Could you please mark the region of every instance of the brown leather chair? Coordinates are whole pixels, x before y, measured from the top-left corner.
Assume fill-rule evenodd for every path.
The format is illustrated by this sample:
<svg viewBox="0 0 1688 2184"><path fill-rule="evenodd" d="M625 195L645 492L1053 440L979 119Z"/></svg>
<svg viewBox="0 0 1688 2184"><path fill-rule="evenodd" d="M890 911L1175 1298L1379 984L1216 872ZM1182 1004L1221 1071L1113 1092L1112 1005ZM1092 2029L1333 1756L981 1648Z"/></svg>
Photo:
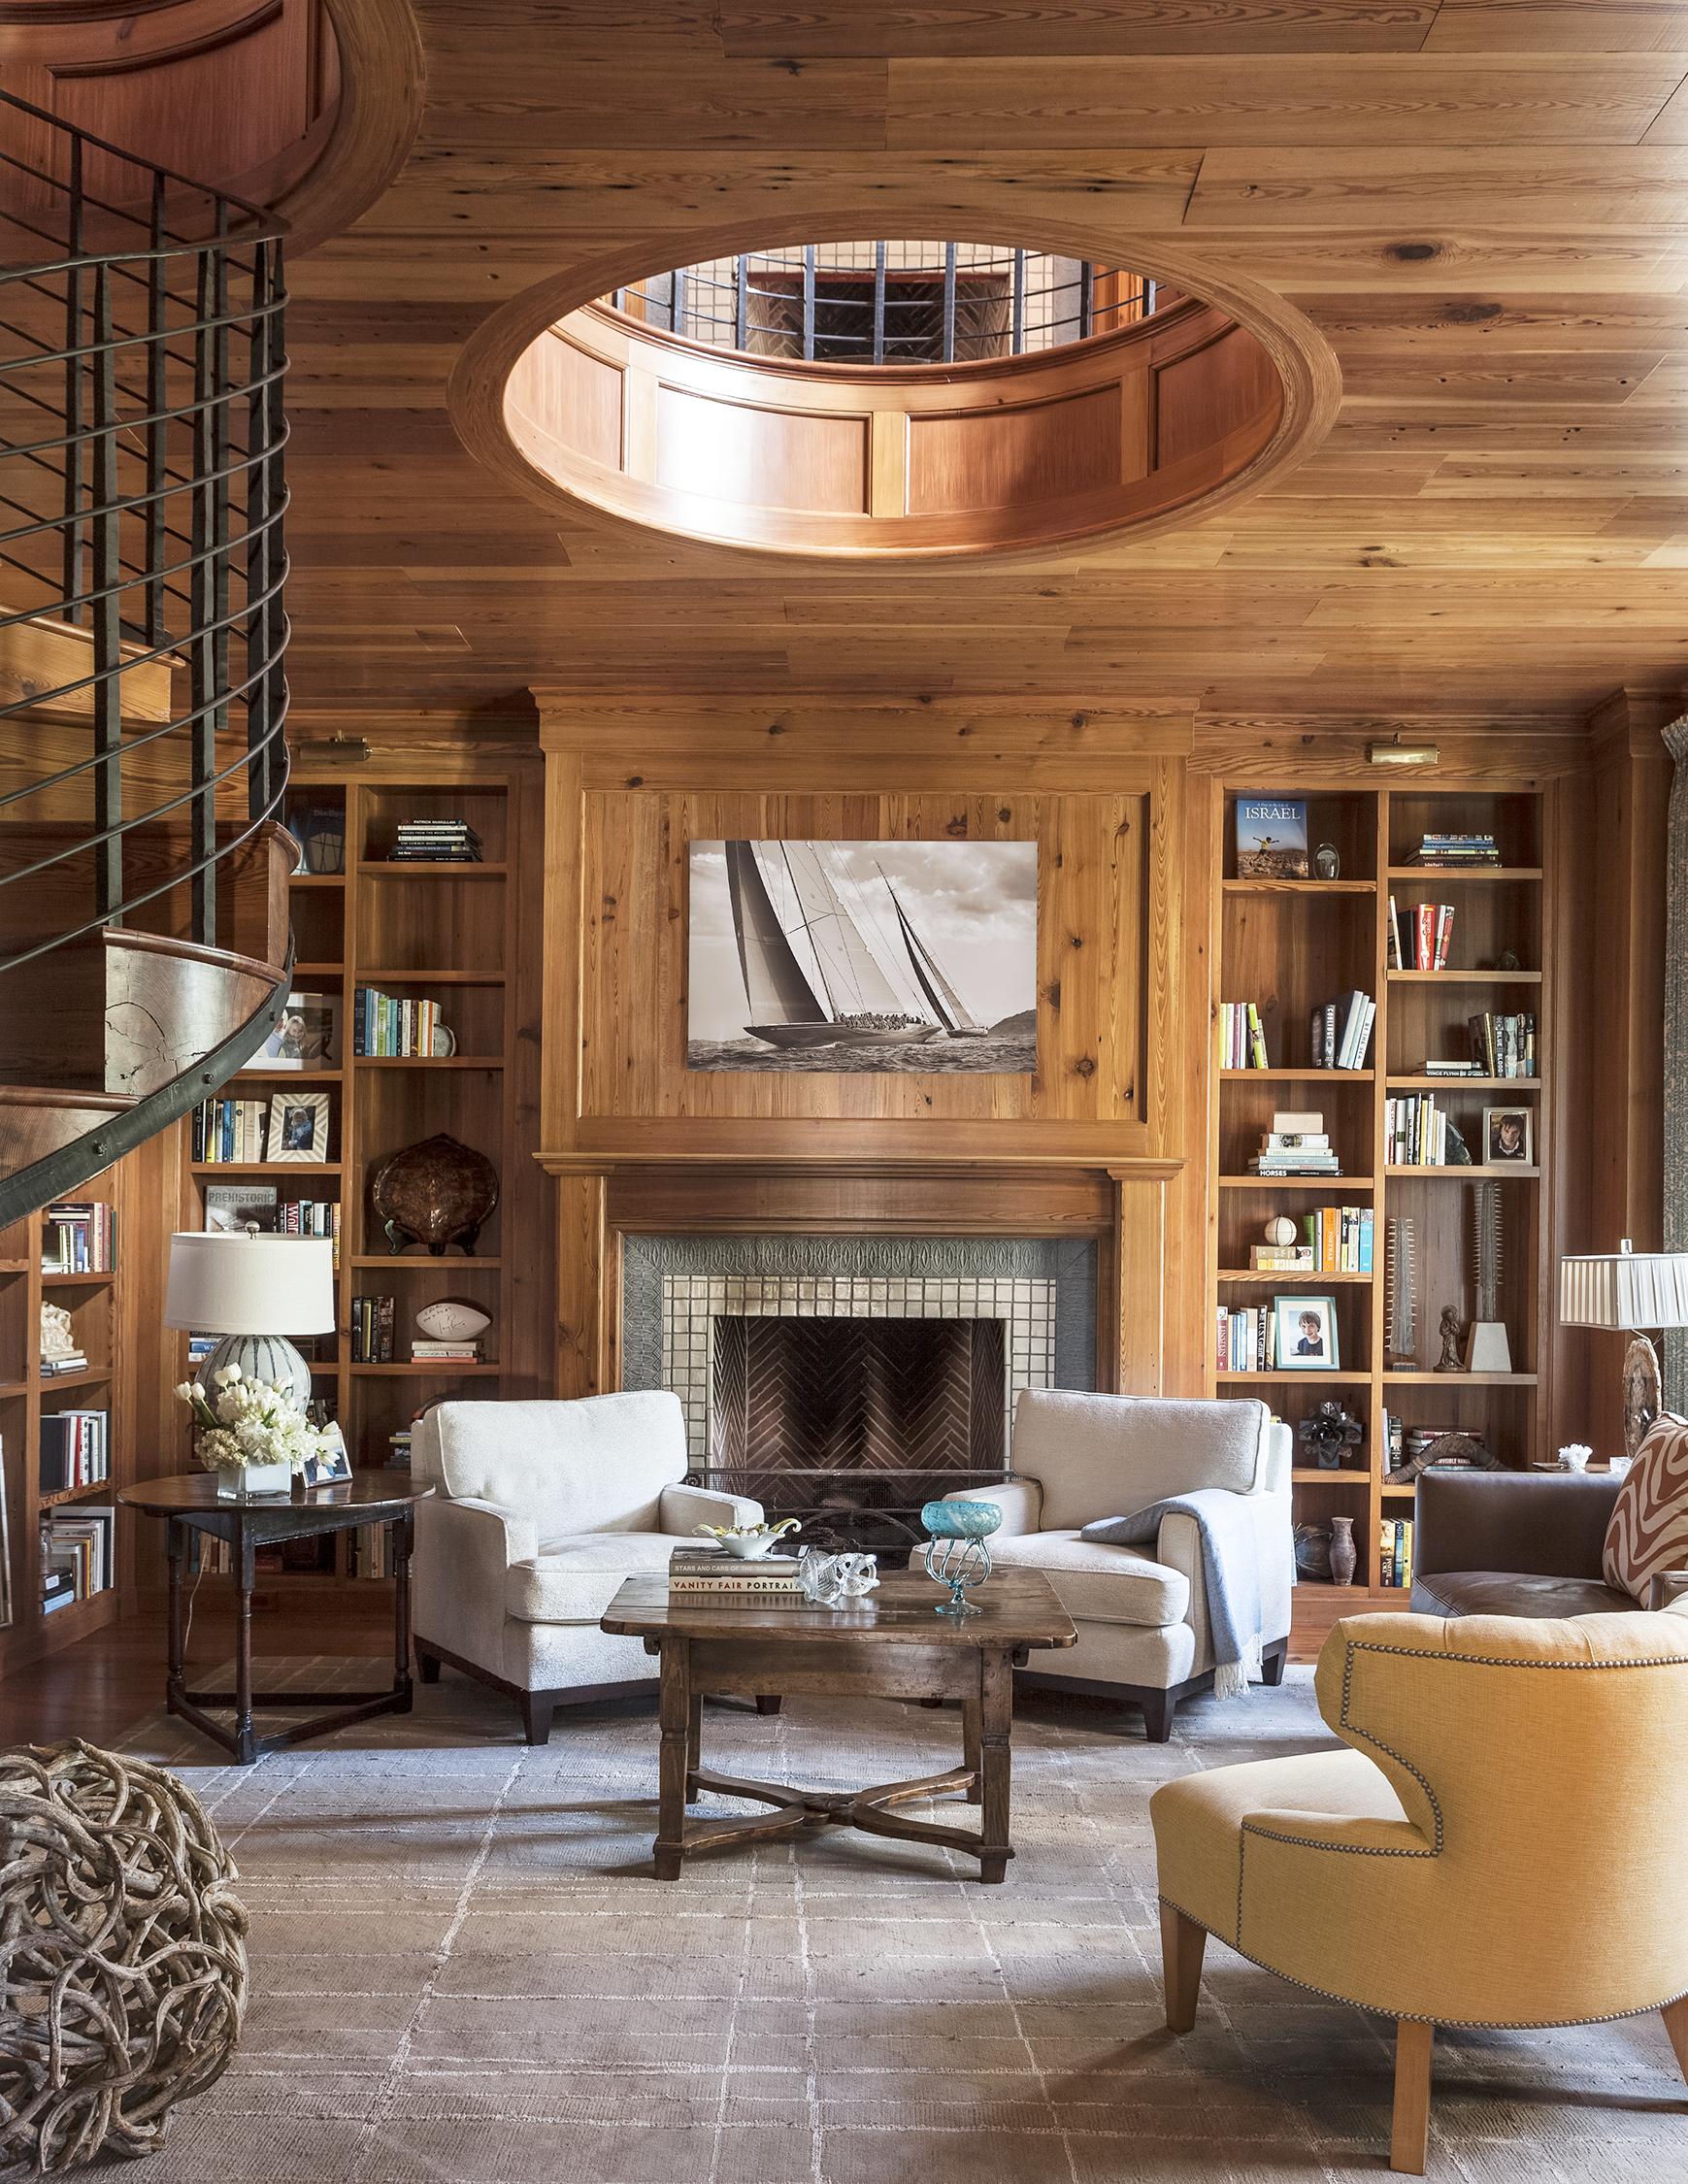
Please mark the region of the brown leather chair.
<svg viewBox="0 0 1688 2184"><path fill-rule="evenodd" d="M1555 1618L1638 1609L1638 1602L1604 1582L1603 1544L1620 1481L1606 1473L1543 1473L1447 1470L1423 1473L1416 1487L1412 1611L1447 1617L1480 1614ZM1688 1574L1654 1579L1653 1607L1688 1585Z"/></svg>

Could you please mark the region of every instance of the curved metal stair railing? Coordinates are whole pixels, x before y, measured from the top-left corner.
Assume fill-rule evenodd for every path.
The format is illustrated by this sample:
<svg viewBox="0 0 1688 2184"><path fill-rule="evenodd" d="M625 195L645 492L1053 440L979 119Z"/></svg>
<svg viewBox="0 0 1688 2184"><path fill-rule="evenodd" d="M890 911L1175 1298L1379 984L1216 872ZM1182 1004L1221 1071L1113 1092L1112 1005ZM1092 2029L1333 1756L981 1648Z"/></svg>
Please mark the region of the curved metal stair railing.
<svg viewBox="0 0 1688 2184"><path fill-rule="evenodd" d="M283 288L281 234L263 212L145 161L0 92L0 1227L74 1187L206 1096L263 1042L290 971L284 877L293 858L279 817L285 787Z"/></svg>

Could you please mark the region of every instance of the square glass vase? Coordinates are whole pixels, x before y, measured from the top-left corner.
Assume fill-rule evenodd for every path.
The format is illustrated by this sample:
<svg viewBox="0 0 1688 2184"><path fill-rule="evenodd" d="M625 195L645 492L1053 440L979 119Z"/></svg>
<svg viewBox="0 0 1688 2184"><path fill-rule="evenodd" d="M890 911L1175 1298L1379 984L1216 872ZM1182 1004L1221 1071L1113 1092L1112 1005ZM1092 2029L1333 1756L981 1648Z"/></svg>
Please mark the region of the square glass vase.
<svg viewBox="0 0 1688 2184"><path fill-rule="evenodd" d="M244 1502L290 1499L293 1473L285 1463L250 1464L235 1469L218 1469L216 1473L216 1497L218 1501Z"/></svg>

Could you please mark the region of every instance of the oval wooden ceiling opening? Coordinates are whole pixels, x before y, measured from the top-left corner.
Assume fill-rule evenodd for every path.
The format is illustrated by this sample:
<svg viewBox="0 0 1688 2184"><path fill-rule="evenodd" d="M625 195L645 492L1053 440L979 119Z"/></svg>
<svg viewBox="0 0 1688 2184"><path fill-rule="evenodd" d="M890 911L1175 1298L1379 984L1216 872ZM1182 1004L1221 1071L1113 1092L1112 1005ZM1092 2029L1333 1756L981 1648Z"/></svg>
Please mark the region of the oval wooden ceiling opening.
<svg viewBox="0 0 1688 2184"><path fill-rule="evenodd" d="M718 259L641 279L559 318L519 353L503 393L504 428L524 461L570 495L651 528L736 546L851 558L969 554L1060 543L1181 518L1266 463L1285 418L1284 384L1266 346L1227 310L1139 272L1010 245L899 241L797 246Z"/></svg>

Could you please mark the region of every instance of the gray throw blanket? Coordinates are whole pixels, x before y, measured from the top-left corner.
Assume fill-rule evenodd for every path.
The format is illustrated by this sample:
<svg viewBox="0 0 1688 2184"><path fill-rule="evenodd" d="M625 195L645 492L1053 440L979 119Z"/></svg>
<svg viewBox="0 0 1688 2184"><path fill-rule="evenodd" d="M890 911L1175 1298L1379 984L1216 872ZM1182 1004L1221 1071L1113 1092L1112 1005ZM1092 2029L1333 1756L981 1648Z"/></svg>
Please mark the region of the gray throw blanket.
<svg viewBox="0 0 1688 2184"><path fill-rule="evenodd" d="M1117 1545L1153 1546L1164 1517L1181 1512L1195 1521L1200 1538L1207 1605L1215 1663L1214 1694L1220 1698L1245 1698L1249 1680L1262 1675L1263 1628L1258 1571L1258 1536L1250 1498L1223 1489L1209 1487L1165 1498L1132 1514L1099 1520L1083 1527L1080 1536L1086 1541Z"/></svg>

